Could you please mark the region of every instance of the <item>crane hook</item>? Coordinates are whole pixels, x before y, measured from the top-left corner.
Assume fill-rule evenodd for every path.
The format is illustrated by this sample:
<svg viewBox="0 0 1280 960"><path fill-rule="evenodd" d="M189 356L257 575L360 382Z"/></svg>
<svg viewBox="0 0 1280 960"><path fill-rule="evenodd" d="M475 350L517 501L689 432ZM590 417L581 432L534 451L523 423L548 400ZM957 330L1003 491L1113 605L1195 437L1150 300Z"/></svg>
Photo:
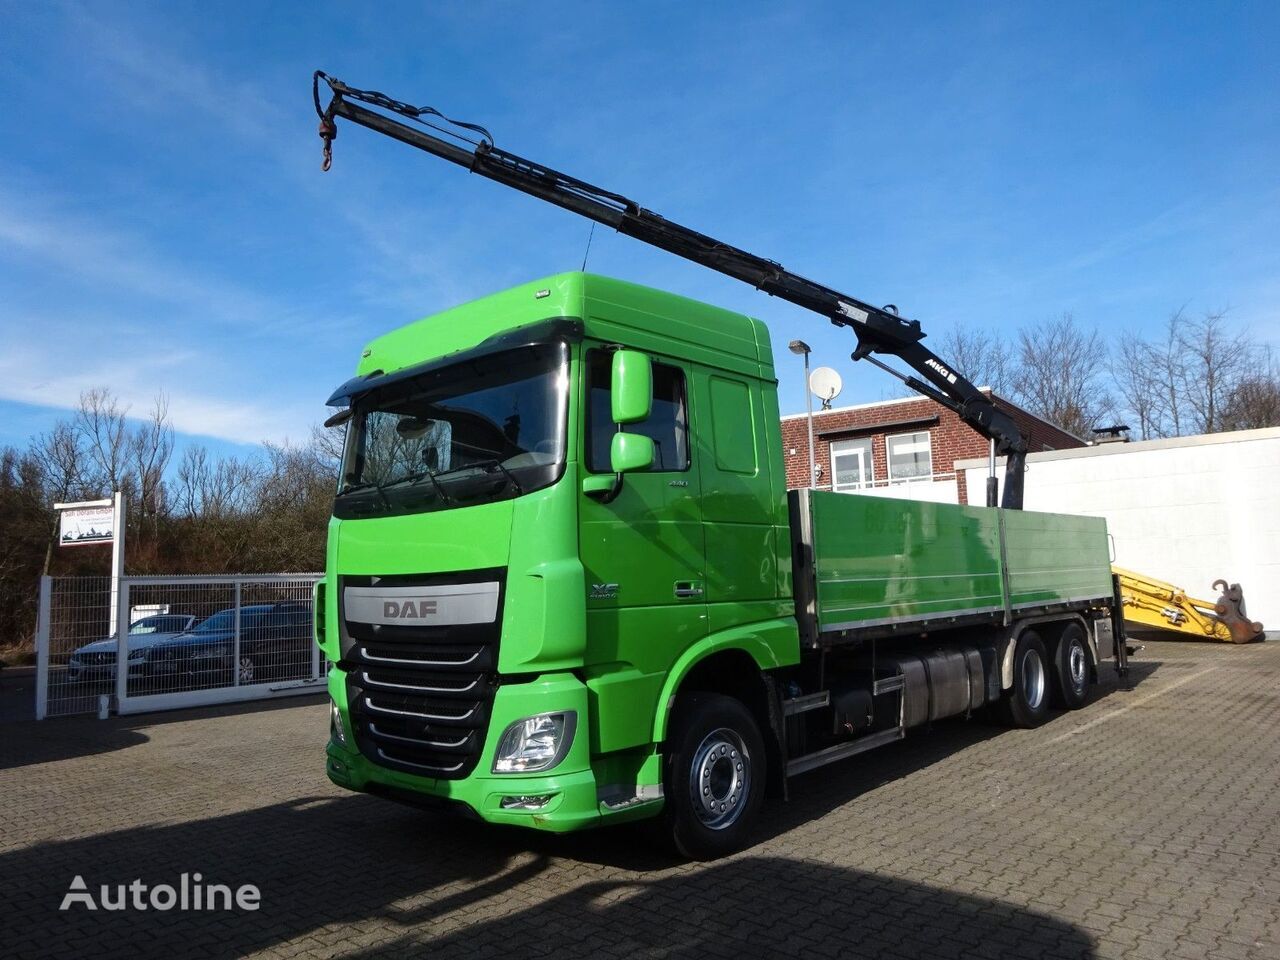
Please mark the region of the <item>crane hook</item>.
<svg viewBox="0 0 1280 960"><path fill-rule="evenodd" d="M323 150L322 171L326 172L330 171L332 160L332 143L337 135L337 128L331 117L321 116L318 133L324 142Z"/></svg>

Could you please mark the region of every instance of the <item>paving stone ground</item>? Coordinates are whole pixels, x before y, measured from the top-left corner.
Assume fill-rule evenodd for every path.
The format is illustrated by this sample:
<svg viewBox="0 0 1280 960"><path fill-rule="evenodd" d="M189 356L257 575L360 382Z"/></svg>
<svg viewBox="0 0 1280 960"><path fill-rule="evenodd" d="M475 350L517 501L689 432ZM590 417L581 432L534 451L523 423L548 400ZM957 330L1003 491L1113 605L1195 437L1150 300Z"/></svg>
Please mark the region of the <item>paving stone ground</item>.
<svg viewBox="0 0 1280 960"><path fill-rule="evenodd" d="M1120 691L1109 675L1089 706L1032 731L1010 731L979 721L955 721L794 781L791 801L769 803L758 843L739 855L713 864L682 864L667 857L643 828L621 828L561 838L467 823L340 791L323 777L326 705L312 700L111 720L5 721L0 730L0 955L15 957L155 956L160 957L791 957L1280 958L1280 642L1248 646L1164 642L1148 645L1135 664L1135 689ZM202 873L206 883L256 884L263 900L256 913L58 911L76 874L92 889L103 883L175 883L183 871Z"/></svg>

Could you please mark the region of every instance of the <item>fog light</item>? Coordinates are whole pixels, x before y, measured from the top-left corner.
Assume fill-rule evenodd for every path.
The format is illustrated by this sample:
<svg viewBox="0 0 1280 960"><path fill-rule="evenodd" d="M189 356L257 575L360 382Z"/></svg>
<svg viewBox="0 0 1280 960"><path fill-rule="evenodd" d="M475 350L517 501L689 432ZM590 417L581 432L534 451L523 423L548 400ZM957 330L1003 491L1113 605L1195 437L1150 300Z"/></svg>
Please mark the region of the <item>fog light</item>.
<svg viewBox="0 0 1280 960"><path fill-rule="evenodd" d="M546 806L556 794L547 794L545 795L528 795L503 797L500 803L501 809L512 810L537 810Z"/></svg>
<svg viewBox="0 0 1280 960"><path fill-rule="evenodd" d="M500 739L493 767L493 773L518 773L542 771L552 767L563 759L572 741L577 712L567 711L562 713L543 714L516 721L508 726Z"/></svg>
<svg viewBox="0 0 1280 960"><path fill-rule="evenodd" d="M345 748L348 744L344 726L339 708L335 701L331 699L330 703L331 707L331 733L332 739L339 745Z"/></svg>

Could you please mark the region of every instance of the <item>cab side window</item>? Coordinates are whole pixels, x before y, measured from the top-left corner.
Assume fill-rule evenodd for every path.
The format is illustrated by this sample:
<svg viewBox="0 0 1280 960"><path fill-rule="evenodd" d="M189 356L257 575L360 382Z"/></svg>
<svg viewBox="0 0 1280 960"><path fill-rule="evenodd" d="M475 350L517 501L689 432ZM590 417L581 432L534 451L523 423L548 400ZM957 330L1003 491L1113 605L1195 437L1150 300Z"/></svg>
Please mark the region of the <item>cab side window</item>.
<svg viewBox="0 0 1280 960"><path fill-rule="evenodd" d="M653 366L654 401L650 417L642 423L625 425L624 430L650 437L654 442L654 461L649 472L676 472L688 470L690 465L688 437L687 393L684 372L676 367L656 362ZM618 427L612 420L610 391L612 354L604 350L590 350L587 356L586 466L593 474L610 472L610 445Z"/></svg>

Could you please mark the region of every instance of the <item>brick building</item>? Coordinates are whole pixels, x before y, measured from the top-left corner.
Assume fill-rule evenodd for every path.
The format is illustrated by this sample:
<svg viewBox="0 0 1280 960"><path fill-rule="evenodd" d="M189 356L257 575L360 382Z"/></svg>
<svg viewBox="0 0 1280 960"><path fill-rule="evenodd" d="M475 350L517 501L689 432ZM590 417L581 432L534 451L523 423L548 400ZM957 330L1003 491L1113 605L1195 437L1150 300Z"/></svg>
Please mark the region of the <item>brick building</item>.
<svg viewBox="0 0 1280 960"><path fill-rule="evenodd" d="M962 422L956 414L926 397L910 397L814 412L817 477L816 488L834 489L840 492L861 493L954 503L985 503L985 492L977 489L969 500L964 473L955 469L955 461L987 456L990 441ZM1029 441L1030 452L1086 447L1088 443L983 388L996 405L1012 416ZM782 416L783 449L789 489L809 485L806 413Z"/></svg>

